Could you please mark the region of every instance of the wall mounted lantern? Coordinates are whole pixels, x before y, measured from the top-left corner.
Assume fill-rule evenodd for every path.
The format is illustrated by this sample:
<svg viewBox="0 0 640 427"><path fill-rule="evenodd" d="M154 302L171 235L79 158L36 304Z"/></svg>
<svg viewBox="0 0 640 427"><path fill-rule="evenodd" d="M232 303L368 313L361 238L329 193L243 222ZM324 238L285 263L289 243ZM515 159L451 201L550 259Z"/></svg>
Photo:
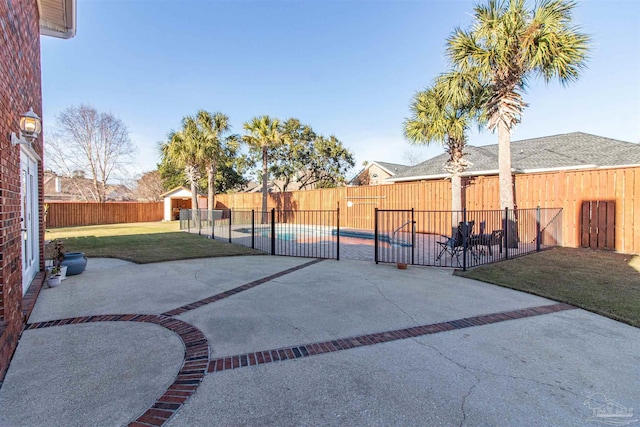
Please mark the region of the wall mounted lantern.
<svg viewBox="0 0 640 427"><path fill-rule="evenodd" d="M20 144L25 144L30 145L39 135L41 131L41 120L31 107L29 111L21 115L20 120L20 127L19 136L12 132L11 135L11 141L13 146Z"/></svg>

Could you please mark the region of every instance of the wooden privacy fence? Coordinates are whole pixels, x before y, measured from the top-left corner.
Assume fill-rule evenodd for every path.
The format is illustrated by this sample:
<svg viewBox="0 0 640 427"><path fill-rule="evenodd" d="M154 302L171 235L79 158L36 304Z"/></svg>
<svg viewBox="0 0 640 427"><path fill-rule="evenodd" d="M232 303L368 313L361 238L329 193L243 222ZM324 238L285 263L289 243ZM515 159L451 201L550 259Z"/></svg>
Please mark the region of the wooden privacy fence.
<svg viewBox="0 0 640 427"><path fill-rule="evenodd" d="M46 219L46 227L59 227L126 223L162 221L164 214L164 202L111 202L103 203L81 202L47 202L48 208Z"/></svg>
<svg viewBox="0 0 640 427"><path fill-rule="evenodd" d="M614 168L519 174L514 177L514 191L517 208L523 209L544 208L563 208L562 246L580 247L582 238L582 202L606 201L614 204L612 216L608 218L608 236L612 227L615 251L627 253L640 253L640 167ZM285 210L331 210L340 207L341 226L353 228L374 230L374 209L414 209L418 211L447 211L451 209L451 186L449 180L431 180L427 181L386 185L351 187L269 194L268 209ZM498 176L486 176L463 179L463 205L468 210L500 210ZM261 209L261 193L217 194L216 209Z"/></svg>

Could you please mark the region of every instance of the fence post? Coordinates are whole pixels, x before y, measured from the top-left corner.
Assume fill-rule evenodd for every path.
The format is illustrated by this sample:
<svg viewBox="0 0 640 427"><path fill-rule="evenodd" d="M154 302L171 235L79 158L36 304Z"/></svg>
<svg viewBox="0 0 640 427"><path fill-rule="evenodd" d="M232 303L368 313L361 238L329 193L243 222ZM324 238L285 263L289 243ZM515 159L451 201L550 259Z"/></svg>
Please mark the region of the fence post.
<svg viewBox="0 0 640 427"><path fill-rule="evenodd" d="M276 244L275 246L276 238L275 217L275 210L276 209L272 208L271 213L271 254L275 256L275 250Z"/></svg>
<svg viewBox="0 0 640 427"><path fill-rule="evenodd" d="M503 223L504 235L504 239L505 259L509 259L509 255L508 251L509 247L508 242L509 235L508 234L509 223L508 216L508 207L506 207L504 212Z"/></svg>
<svg viewBox="0 0 640 427"><path fill-rule="evenodd" d="M200 210L198 210L198 213L196 217L197 218L198 226L198 235L201 236L202 216Z"/></svg>
<svg viewBox="0 0 640 427"><path fill-rule="evenodd" d="M337 223L336 246L336 259L340 261L340 213L339 202L338 202L336 214L337 215L336 219Z"/></svg>
<svg viewBox="0 0 640 427"><path fill-rule="evenodd" d="M414 215L414 208L412 208L411 211L411 240L412 238L411 245L411 264L414 265L415 263L415 239L416 229Z"/></svg>
<svg viewBox="0 0 640 427"><path fill-rule="evenodd" d="M540 244L541 236L541 232L540 223L541 215L540 208L541 207L537 206L536 211L536 251L540 253L541 247L541 242Z"/></svg>
<svg viewBox="0 0 640 427"><path fill-rule="evenodd" d="M467 238L469 227L467 223L467 215L466 208L467 207L463 208L463 225L462 229L463 245L463 271L466 271L467 263L467 251L468 243Z"/></svg>
<svg viewBox="0 0 640 427"><path fill-rule="evenodd" d="M378 248L379 238L378 233L379 229L378 220L378 208L375 208L374 213L374 255L375 263L378 264L379 260Z"/></svg>
<svg viewBox="0 0 640 427"><path fill-rule="evenodd" d="M251 248L254 249L255 249L255 212L253 208L251 211Z"/></svg>
<svg viewBox="0 0 640 427"><path fill-rule="evenodd" d="M191 217L191 211L190 209L188 210L184 210L186 211L187 223L187 229L188 233L190 233Z"/></svg>
<svg viewBox="0 0 640 427"><path fill-rule="evenodd" d="M232 211L233 210L229 209L229 230L228 242L231 243L232 243Z"/></svg>

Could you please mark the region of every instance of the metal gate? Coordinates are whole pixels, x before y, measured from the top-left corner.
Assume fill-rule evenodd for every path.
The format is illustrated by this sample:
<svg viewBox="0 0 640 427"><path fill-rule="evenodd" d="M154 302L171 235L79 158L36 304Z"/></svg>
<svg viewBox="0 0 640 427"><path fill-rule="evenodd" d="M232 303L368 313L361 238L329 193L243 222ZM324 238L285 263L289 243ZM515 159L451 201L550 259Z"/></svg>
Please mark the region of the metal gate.
<svg viewBox="0 0 640 427"><path fill-rule="evenodd" d="M374 252L374 258L376 263L381 262L410 264L415 264L415 242L416 232L414 216L414 210L385 210L375 209Z"/></svg>

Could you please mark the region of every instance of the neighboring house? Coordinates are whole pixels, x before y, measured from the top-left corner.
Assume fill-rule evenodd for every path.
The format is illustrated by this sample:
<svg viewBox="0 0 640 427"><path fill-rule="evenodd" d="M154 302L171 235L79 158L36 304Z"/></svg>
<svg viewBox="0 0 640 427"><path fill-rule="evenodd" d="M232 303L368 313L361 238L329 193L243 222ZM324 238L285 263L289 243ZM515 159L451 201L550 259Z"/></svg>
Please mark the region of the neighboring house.
<svg viewBox="0 0 640 427"><path fill-rule="evenodd" d="M640 165L640 144L617 140L580 132L570 133L511 142L512 169L514 174L567 170L586 169ZM465 149L465 159L473 163L462 175L467 177L493 175L498 175L498 144L479 147L469 145ZM401 182L440 179L450 176L443 168L450 156L445 153L409 168L387 179L387 182Z"/></svg>
<svg viewBox="0 0 640 427"><path fill-rule="evenodd" d="M261 192L261 184L258 183L254 181L248 181L243 189L238 191L238 193L252 193Z"/></svg>
<svg viewBox="0 0 640 427"><path fill-rule="evenodd" d="M50 171L44 172L44 198L45 202L54 201L97 201L97 197L95 197L95 191L92 180L81 177L70 177L58 176ZM128 201L135 200L133 191L126 186L120 184L118 185L107 185L107 201Z"/></svg>
<svg viewBox="0 0 640 427"><path fill-rule="evenodd" d="M192 209L192 194L189 188L181 186L172 189L160 195L160 196L164 201L164 221L179 220L180 209ZM198 209L207 209L207 196L200 193L198 195Z"/></svg>
<svg viewBox="0 0 640 427"><path fill-rule="evenodd" d="M352 179L348 183L348 185L356 186L365 185L376 185L388 183L387 179L407 170L411 166L378 161L372 161Z"/></svg>
<svg viewBox="0 0 640 427"><path fill-rule="evenodd" d="M74 37L76 29L76 0L17 0L0 2L0 32L2 39L0 53L0 144L0 192L2 196L0 213L0 382L3 377L15 349L24 324L45 276L37 273L44 269L43 174L43 139L41 135L31 142L21 142L18 146L12 143L12 134L16 134L19 141L20 116L32 108L38 116L42 117L40 35L67 38Z"/></svg>

